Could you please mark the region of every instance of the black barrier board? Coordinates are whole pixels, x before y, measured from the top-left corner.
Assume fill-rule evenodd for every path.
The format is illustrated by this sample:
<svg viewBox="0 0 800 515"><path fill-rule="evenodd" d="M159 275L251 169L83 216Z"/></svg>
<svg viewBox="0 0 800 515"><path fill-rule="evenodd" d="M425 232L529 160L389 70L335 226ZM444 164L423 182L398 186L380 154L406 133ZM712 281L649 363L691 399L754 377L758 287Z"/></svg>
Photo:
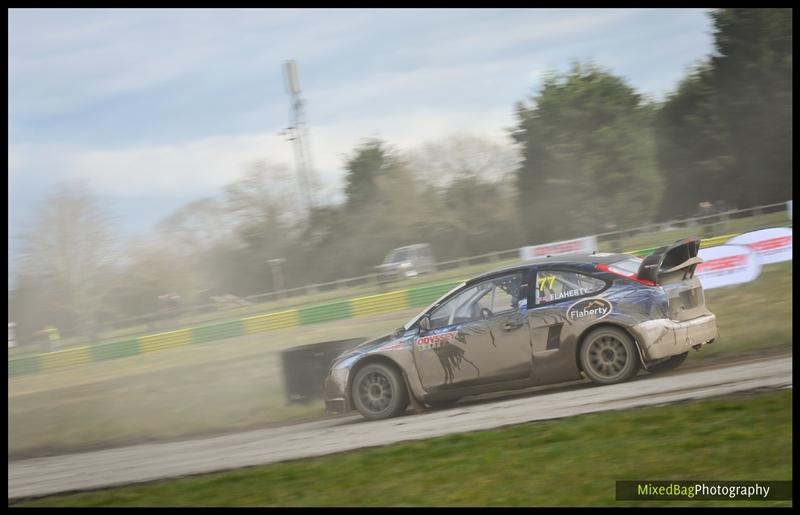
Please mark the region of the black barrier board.
<svg viewBox="0 0 800 515"><path fill-rule="evenodd" d="M330 366L335 358L345 351L367 340L365 338L352 338L352 339L323 342L295 347L281 352L285 391L288 403L305 403L321 397L321 387Z"/></svg>

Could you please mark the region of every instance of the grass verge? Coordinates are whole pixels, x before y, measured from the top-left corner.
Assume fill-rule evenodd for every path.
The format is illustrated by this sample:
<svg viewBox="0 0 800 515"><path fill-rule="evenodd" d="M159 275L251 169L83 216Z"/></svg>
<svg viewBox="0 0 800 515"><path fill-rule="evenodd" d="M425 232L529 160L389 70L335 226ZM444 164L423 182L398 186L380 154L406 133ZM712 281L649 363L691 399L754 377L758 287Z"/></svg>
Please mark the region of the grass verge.
<svg viewBox="0 0 800 515"><path fill-rule="evenodd" d="M783 391L621 411L584 415L556 421L525 424L503 429L448 436L422 441L219 473L84 493L50 497L23 503L29 506L644 506L790 506L792 501L614 501L614 480L787 480L792 478L791 391Z"/></svg>

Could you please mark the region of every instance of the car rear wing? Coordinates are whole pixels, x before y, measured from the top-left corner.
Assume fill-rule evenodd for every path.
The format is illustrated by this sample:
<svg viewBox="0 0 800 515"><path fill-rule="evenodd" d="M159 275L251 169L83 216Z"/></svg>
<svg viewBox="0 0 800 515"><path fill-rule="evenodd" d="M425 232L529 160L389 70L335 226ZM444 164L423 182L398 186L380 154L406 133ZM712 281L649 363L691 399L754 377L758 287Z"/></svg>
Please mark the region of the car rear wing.
<svg viewBox="0 0 800 515"><path fill-rule="evenodd" d="M677 241L670 245L659 248L651 254L645 257L637 273L637 278L648 280L658 284L666 284L693 278L696 266L704 261L698 255L700 244L700 237L689 237Z"/></svg>

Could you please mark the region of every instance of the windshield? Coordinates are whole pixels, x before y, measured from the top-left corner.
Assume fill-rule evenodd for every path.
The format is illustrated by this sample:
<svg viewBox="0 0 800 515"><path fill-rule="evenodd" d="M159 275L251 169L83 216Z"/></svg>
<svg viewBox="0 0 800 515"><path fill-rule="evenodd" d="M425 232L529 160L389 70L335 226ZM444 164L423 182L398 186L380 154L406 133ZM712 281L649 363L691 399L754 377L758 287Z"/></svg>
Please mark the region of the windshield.
<svg viewBox="0 0 800 515"><path fill-rule="evenodd" d="M408 260L408 249L404 248L399 249L395 249L385 258L384 264L396 263Z"/></svg>
<svg viewBox="0 0 800 515"><path fill-rule="evenodd" d="M403 329L407 330L411 328L421 317L444 299L452 294L456 291L465 286L466 282L462 282L436 300L425 308L417 315L403 326Z"/></svg>

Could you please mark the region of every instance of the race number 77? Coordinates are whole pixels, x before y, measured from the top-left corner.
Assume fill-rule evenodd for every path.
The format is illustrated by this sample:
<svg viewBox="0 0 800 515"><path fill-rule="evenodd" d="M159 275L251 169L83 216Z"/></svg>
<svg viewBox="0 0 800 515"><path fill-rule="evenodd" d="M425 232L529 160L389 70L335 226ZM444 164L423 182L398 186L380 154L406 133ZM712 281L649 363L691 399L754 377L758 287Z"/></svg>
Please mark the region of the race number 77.
<svg viewBox="0 0 800 515"><path fill-rule="evenodd" d="M552 290L554 286L555 279L555 275L541 275L538 280L538 284L537 287L539 291L543 291L546 289ZM547 285L547 287L544 286Z"/></svg>

